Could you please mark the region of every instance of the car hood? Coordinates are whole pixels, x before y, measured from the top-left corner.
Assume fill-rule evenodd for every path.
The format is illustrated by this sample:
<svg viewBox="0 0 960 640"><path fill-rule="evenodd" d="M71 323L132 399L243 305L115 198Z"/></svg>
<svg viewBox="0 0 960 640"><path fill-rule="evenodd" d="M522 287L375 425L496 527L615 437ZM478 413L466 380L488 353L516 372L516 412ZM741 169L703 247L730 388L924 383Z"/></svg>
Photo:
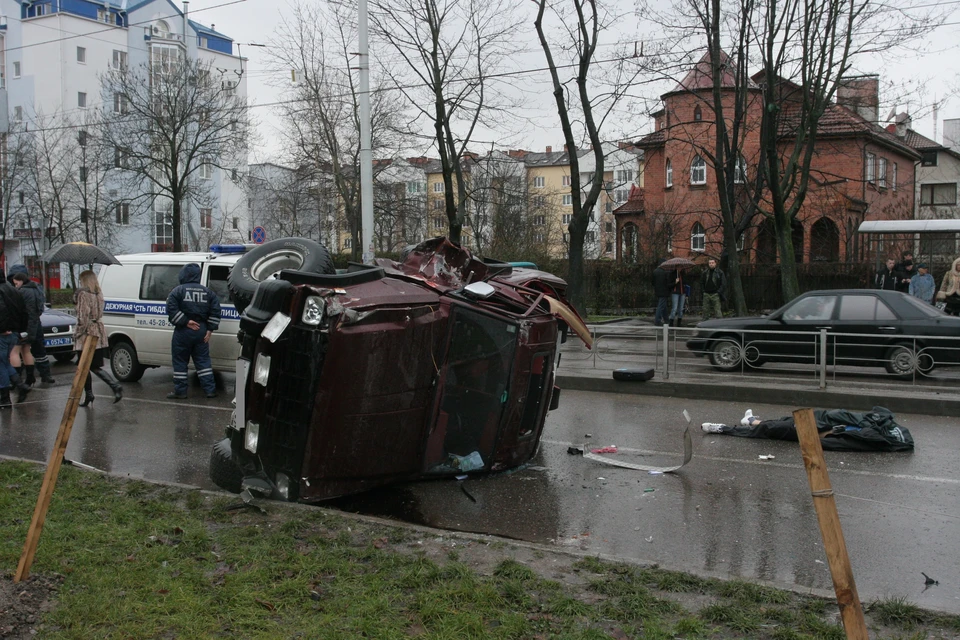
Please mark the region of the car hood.
<svg viewBox="0 0 960 640"><path fill-rule="evenodd" d="M69 314L59 310L53 309L46 309L41 315L41 320L42 326L60 326L58 325L76 324L76 318Z"/></svg>

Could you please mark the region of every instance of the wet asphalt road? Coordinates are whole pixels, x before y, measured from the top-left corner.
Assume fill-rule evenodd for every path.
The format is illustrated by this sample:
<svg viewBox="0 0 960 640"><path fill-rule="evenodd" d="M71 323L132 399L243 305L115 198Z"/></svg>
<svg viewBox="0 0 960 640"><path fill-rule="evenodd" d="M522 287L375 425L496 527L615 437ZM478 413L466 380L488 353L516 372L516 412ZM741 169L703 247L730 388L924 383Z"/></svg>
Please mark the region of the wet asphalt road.
<svg viewBox="0 0 960 640"><path fill-rule="evenodd" d="M700 433L700 421L738 421L745 407L730 403L565 391L558 410L549 415L540 452L527 468L491 477L412 483L335 501L333 507L448 529L486 533L661 564L665 567L727 577L767 580L782 585L831 590L831 580L797 443L742 439ZM917 444L914 454L825 453L859 592L864 601L900 595L923 607L960 613L960 437L960 419L901 414L897 420L912 431ZM177 404L164 398L170 387L170 369L149 370L140 383L125 386L126 399L114 406L106 387L97 381L94 409L79 409L66 457L118 474L214 488L206 476L210 444L221 436L231 411L232 376L225 381L229 391L209 401L196 389L191 400ZM27 404L0 413L0 454L46 461L54 441L68 391L70 367L56 366L57 386L32 393ZM680 461L684 407L693 416L694 459L678 474L658 475L610 467L566 453L569 444L618 445L618 459L662 466ZM787 415L793 408L756 404L751 407L760 417ZM922 570L941 584L924 590ZM760 461L758 455L775 455L774 460Z"/></svg>

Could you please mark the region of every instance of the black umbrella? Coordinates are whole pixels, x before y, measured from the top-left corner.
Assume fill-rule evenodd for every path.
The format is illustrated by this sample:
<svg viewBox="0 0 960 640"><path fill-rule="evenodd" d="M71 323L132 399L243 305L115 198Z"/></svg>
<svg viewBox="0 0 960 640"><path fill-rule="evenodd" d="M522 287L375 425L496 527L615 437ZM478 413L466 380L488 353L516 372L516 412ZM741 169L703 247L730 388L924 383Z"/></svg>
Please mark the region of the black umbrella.
<svg viewBox="0 0 960 640"><path fill-rule="evenodd" d="M109 252L95 245L79 241L62 244L50 249L43 255L42 260L48 263L56 263L63 262L75 264L121 264L118 260Z"/></svg>

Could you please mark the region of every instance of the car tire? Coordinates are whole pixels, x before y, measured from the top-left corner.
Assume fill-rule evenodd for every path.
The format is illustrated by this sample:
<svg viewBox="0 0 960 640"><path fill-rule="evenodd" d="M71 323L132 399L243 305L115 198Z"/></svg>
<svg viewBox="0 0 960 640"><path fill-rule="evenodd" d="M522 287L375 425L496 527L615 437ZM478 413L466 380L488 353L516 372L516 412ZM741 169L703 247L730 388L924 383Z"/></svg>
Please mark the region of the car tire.
<svg viewBox="0 0 960 640"><path fill-rule="evenodd" d="M712 342L709 353L709 359L712 366L720 371L728 372L741 370L743 357L743 351L741 345L736 339L730 338L721 338Z"/></svg>
<svg viewBox="0 0 960 640"><path fill-rule="evenodd" d="M61 363L67 363L72 362L75 357L75 352L70 352L68 353L62 353L52 354L56 362Z"/></svg>
<svg viewBox="0 0 960 640"><path fill-rule="evenodd" d="M918 353L914 350L913 345L901 343L893 346L887 352L884 365L887 372L901 380L911 380L915 375L923 375L932 371L935 365L932 359L928 354Z"/></svg>
<svg viewBox="0 0 960 640"><path fill-rule="evenodd" d="M114 344L111 353L111 369L115 378L122 382L136 382L141 379L145 371L145 367L139 363L138 357L135 347L129 342L125 340L121 340Z"/></svg>
<svg viewBox="0 0 960 640"><path fill-rule="evenodd" d="M231 444L229 438L224 438L213 445L211 449L209 468L210 479L219 487L232 493L240 493L243 477L242 469L232 460Z"/></svg>
<svg viewBox="0 0 960 640"><path fill-rule="evenodd" d="M312 240L299 238L284 238L265 243L254 248L239 258L229 273L227 282L232 301L240 314L250 304L260 283L285 269L299 270L310 273L329 274L336 273L333 261L326 247Z"/></svg>

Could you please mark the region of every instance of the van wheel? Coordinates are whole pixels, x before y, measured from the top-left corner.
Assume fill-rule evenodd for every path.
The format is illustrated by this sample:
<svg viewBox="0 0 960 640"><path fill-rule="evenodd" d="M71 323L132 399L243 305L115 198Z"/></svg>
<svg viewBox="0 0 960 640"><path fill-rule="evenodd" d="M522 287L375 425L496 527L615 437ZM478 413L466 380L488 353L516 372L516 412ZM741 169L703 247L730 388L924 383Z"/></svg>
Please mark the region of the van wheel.
<svg viewBox="0 0 960 640"><path fill-rule="evenodd" d="M260 282L274 277L282 270L287 269L322 274L334 274L336 270L328 250L322 245L312 240L300 238L284 238L265 243L254 248L240 257L231 270L227 282L232 301L240 314L250 304Z"/></svg>
<svg viewBox="0 0 960 640"><path fill-rule="evenodd" d="M113 346L111 356L111 368L115 377L120 381L125 382L136 382L141 379L145 371L145 367L139 363L135 347L127 341L119 341Z"/></svg>
<svg viewBox="0 0 960 640"><path fill-rule="evenodd" d="M233 462L232 457L231 444L229 438L224 438L213 445L211 450L209 466L209 477L216 485L225 490L234 493L240 493L243 477L242 471L238 465Z"/></svg>

